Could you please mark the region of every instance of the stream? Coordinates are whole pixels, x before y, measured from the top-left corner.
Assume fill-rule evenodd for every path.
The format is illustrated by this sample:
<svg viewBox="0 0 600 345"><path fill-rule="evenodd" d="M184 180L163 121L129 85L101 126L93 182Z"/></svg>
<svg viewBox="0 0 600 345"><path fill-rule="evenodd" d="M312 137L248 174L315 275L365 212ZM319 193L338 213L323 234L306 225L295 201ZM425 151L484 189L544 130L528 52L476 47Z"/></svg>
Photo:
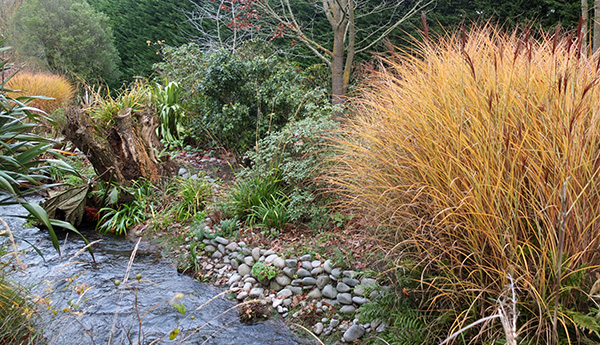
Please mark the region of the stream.
<svg viewBox="0 0 600 345"><path fill-rule="evenodd" d="M235 303L225 298L224 290L195 280L190 276L181 274L149 244L141 242L130 268L130 257L136 245L123 237L109 236L99 236L93 229L83 232L90 242L100 240L93 245L96 266L87 251L82 251L84 244L80 237L72 233L60 235L61 255L53 248L47 231L25 226L23 219L10 216L27 214L20 206L0 207L0 217L6 221L16 237L23 265L8 276L31 289L31 295L43 297L40 318L44 337L48 344L68 345L73 344L200 344L227 345L234 344L257 345L289 345L306 343L293 335L281 319L271 319L253 324L240 323ZM178 312L176 303L181 303L185 308L185 314ZM43 254L43 259L32 247L23 240L27 240ZM115 286L115 280L123 281L119 286ZM141 281L135 278L141 273ZM173 299L176 295L182 299Z"/></svg>

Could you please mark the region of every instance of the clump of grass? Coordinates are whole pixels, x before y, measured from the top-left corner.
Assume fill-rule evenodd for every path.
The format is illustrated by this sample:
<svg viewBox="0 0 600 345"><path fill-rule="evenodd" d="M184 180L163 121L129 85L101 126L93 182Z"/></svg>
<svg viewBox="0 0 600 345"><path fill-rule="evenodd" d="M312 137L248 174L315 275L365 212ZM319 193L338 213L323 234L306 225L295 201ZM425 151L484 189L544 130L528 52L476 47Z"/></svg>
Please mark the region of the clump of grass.
<svg viewBox="0 0 600 345"><path fill-rule="evenodd" d="M589 315L591 302L585 291L592 282L590 273L600 265L600 223L598 219L600 212L600 118L599 55L590 56L580 53L581 42L557 33L534 40L527 34L502 34L490 26L424 41L413 51L400 51L385 61L386 66L373 74L372 79L355 102L357 116L346 124L332 175L340 193L348 197L348 206L370 215L381 226L378 234L394 245L389 254L395 257L412 257L425 264L433 278L420 281L430 294L425 306L430 310L455 311L455 321L448 331L452 332L495 311L495 303L507 283L505 276L512 276L520 298L519 334L529 341L544 343L557 340L559 334L571 343L586 334L574 315ZM502 328L497 324L471 336L494 340L503 338Z"/></svg>
<svg viewBox="0 0 600 345"><path fill-rule="evenodd" d="M63 107L73 100L75 90L72 84L64 77L56 74L23 72L19 72L7 81L5 87L13 91L7 94L13 98L24 96L45 96L45 99L34 99L27 105L38 108L49 114Z"/></svg>
<svg viewBox="0 0 600 345"><path fill-rule="evenodd" d="M95 89L88 87L84 101L84 107L90 115L91 119L98 125L102 127L107 127L114 124L114 119L122 110L131 108L134 113L150 103L151 97L150 87L143 80L136 80L136 81L119 91L116 96L112 96L109 90Z"/></svg>
<svg viewBox="0 0 600 345"><path fill-rule="evenodd" d="M197 214L205 210L207 204L210 200L212 193L212 187L210 183L204 180L191 178L183 180L178 186L175 195L177 199L174 203L174 213L176 221L185 221L193 217Z"/></svg>
<svg viewBox="0 0 600 345"><path fill-rule="evenodd" d="M5 344L33 344L37 336L34 323L35 319L36 311L35 307L28 298L26 292L7 279L4 274L0 274L0 343Z"/></svg>

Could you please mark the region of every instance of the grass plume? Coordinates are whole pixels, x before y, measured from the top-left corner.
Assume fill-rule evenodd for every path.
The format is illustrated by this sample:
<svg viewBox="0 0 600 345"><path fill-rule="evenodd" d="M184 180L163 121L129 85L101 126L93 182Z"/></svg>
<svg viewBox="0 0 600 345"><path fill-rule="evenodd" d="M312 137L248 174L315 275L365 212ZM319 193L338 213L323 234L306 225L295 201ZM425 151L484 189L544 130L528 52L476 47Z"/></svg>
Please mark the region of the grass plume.
<svg viewBox="0 0 600 345"><path fill-rule="evenodd" d="M527 32L506 34L488 26L436 38L388 58L355 100L356 117L347 123L337 146L338 151L332 176L339 193L346 196L347 206L369 215L380 224L377 233L390 244L390 257L412 257L425 267L422 283L430 295L426 308L454 313L455 321L448 331L453 332L495 310L494 301L501 295L509 275L514 277L520 298L521 315L518 333L530 341L549 342L553 339L553 323L568 342L584 334L573 315L591 313L589 296L584 292L599 264L600 216L600 95L598 65L600 55L579 54L579 43L574 38L542 34L538 41ZM497 327L479 336L498 339L502 337L502 329ZM559 241L560 229L564 229L564 239ZM564 183L564 201L560 192Z"/></svg>

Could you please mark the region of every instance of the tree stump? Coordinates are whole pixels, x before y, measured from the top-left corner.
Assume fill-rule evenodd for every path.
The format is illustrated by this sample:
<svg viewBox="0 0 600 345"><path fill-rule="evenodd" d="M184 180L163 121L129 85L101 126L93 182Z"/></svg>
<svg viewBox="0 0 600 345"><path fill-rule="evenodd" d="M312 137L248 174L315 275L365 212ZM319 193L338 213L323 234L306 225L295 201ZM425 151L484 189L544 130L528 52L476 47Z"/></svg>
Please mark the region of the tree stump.
<svg viewBox="0 0 600 345"><path fill-rule="evenodd" d="M112 127L100 130L94 128L89 121L85 113L75 108L70 108L66 110L67 124L63 131L65 138L72 142L89 160L100 177L107 182L115 182L127 186L133 181L143 177L154 183L158 181L163 177L171 175L175 169L175 165L166 157L160 159L157 155L163 148L156 134L156 127L154 113L152 108L147 107L133 114L131 108L122 109L115 118L115 123Z"/></svg>

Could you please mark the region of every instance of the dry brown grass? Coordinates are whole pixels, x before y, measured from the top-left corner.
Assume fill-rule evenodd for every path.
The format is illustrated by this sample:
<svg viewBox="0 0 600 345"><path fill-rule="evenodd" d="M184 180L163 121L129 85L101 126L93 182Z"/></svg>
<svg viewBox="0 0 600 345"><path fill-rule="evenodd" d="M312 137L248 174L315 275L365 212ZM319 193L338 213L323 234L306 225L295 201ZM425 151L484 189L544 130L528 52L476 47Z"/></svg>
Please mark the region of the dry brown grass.
<svg viewBox="0 0 600 345"><path fill-rule="evenodd" d="M49 114L71 102L75 94L75 90L73 86L65 77L54 74L40 73L20 72L8 80L5 86L9 89L15 91L8 94L14 98L27 95L30 96L43 96L53 99L36 99L29 103L30 106L38 108Z"/></svg>
<svg viewBox="0 0 600 345"><path fill-rule="evenodd" d="M552 325L556 324L561 335L573 343L579 335L577 328L585 329L578 320L589 312L590 299L584 291L592 281L590 272L600 265L600 183L600 120L599 55L585 56L579 54L577 41L571 37L547 36L538 42L527 35L503 34L488 26L466 33L458 33L419 45L415 51L402 51L385 61L355 101L356 117L348 122L337 146L339 153L332 176L338 190L348 201L347 206L374 217L380 225L377 234L388 242L390 258L411 256L433 278L421 280L429 295L426 307L453 313L456 320L449 331L456 331L471 322L494 312L508 275L514 276L520 299L521 318L518 331L522 337L538 343L550 342L555 336ZM484 337L502 338L501 327L493 327ZM565 181L564 212L561 217L561 188ZM564 239L561 244L560 221L564 220ZM557 300L557 320L553 317Z"/></svg>

